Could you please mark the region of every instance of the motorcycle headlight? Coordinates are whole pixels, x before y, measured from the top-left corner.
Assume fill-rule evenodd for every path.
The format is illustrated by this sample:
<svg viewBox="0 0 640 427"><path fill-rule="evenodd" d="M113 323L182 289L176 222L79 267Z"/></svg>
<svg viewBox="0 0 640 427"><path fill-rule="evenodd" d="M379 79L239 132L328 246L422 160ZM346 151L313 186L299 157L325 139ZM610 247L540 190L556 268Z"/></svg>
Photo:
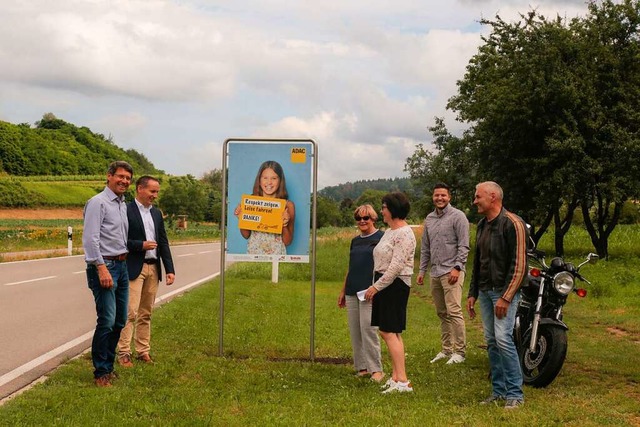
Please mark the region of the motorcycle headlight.
<svg viewBox="0 0 640 427"><path fill-rule="evenodd" d="M569 272L561 272L556 274L553 279L553 284L556 291L560 294L565 296L569 294L573 289L575 284L573 276Z"/></svg>

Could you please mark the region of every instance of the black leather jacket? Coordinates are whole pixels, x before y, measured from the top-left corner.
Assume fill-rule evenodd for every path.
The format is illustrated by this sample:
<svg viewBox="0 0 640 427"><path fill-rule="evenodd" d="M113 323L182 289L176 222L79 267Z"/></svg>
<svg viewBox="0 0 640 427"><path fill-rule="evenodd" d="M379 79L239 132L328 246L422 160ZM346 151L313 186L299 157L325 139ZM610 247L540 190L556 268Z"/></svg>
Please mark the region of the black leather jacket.
<svg viewBox="0 0 640 427"><path fill-rule="evenodd" d="M492 221L495 227L487 227L486 218L481 219L477 226L475 255L468 297L478 298L479 292L478 280L480 263L479 249L477 243L480 236L486 232L492 232L490 243L491 252L490 269L493 290L502 293L502 298L510 302L516 293L527 281L528 263L526 254L528 237L528 231L523 220L518 216L503 208L498 216Z"/></svg>

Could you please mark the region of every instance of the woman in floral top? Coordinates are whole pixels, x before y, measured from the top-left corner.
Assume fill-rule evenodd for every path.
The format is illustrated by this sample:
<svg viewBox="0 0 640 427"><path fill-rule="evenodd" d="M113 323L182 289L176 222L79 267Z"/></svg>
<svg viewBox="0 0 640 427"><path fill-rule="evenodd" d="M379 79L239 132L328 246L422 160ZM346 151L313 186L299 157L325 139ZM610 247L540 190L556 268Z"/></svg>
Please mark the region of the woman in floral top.
<svg viewBox="0 0 640 427"><path fill-rule="evenodd" d="M385 384L383 393L402 392L413 392L412 386L407 377L405 367L405 355L404 346L401 334L406 327L406 312L413 271L416 240L413 232L405 220L410 210L410 204L406 196L399 192L393 192L384 196L382 200L382 212L383 220L389 227L373 251L375 272L373 285L368 288L364 298L368 300L373 300L372 315L372 326L378 326L380 333L388 348L392 364L392 376Z"/></svg>

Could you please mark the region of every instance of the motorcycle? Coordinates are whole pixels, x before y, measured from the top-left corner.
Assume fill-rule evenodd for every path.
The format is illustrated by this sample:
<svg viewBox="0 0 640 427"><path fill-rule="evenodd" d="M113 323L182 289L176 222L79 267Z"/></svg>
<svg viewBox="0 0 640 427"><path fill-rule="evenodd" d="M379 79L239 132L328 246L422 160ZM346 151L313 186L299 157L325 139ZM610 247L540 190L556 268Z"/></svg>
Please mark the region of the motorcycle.
<svg viewBox="0 0 640 427"><path fill-rule="evenodd" d="M523 375L524 384L539 388L545 387L551 383L559 373L565 360L568 346L567 337L568 326L563 322L563 308L570 293L574 292L580 297L585 297L587 293L586 289L576 288L576 278L591 285L579 272L580 268L588 263L595 264L599 258L597 254L592 253L577 267L559 257L553 258L548 266L545 261L545 253L534 246L526 252L528 256L537 266L529 269L528 284L521 289L521 298L517 308L514 330L514 340L517 348Z"/></svg>

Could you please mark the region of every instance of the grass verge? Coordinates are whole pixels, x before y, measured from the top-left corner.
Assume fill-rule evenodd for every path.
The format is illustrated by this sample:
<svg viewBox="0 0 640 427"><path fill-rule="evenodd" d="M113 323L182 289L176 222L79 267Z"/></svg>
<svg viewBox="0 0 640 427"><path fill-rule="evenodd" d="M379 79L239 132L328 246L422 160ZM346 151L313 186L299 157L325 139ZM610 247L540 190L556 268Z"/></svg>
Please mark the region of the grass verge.
<svg viewBox="0 0 640 427"><path fill-rule="evenodd" d="M617 284L613 278L627 269L625 260L603 262L584 271L586 276L612 291L584 299L571 296L564 315L570 328L568 357L560 376L546 389L525 388L526 406L511 412L497 406L480 407L477 402L489 394L488 363L479 320L467 322L468 360L462 365L429 364L430 360L439 349L439 324L427 289L414 286L409 304L408 330L404 334L407 356L407 369L416 391L410 395L380 395L377 384L353 377L345 312L335 306L346 263L347 239L326 239L319 245L316 299L315 363L305 360L309 355L309 282L302 277L305 266L282 265L280 284L270 284L270 266L259 264L238 264L227 276L225 286L225 357L218 357L218 330L219 284L216 280L192 291L157 310L154 316L153 354L158 362L152 366L137 365L129 370L119 370L121 377L111 389L98 389L92 384L91 363L88 354L59 368L47 381L0 407L0 425L256 425L422 425L450 426L538 425L599 426L640 425L640 329L637 290ZM385 371L390 372L389 356L384 352Z"/></svg>

